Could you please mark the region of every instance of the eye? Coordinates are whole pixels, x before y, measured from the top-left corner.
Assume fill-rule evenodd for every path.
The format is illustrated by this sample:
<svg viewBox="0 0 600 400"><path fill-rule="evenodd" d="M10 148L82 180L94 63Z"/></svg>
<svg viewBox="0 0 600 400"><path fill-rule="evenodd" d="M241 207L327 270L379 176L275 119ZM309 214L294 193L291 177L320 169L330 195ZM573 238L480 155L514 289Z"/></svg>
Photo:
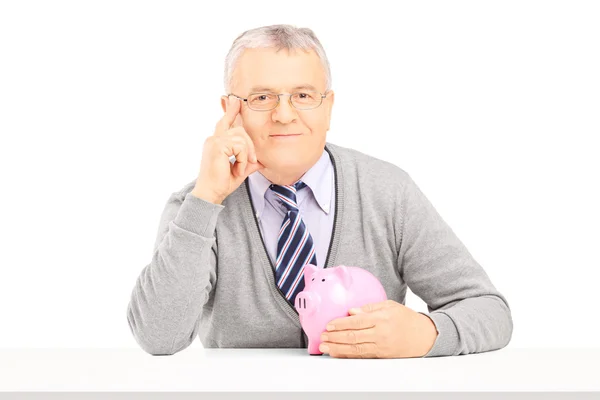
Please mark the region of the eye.
<svg viewBox="0 0 600 400"><path fill-rule="evenodd" d="M277 96L273 94L269 93L257 93L253 94L250 94L248 98L248 102L252 104L258 105L258 104L270 102L277 101Z"/></svg>
<svg viewBox="0 0 600 400"><path fill-rule="evenodd" d="M323 282L326 280L323 278L322 281Z"/></svg>
<svg viewBox="0 0 600 400"><path fill-rule="evenodd" d="M312 278L312 281L314 281L314 278Z"/></svg>

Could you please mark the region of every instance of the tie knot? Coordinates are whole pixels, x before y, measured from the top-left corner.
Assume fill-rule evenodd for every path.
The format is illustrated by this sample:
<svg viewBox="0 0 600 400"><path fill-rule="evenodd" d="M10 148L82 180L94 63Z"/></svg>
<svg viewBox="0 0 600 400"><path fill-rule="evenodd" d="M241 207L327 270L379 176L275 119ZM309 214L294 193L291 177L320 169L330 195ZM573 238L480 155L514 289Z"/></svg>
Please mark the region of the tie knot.
<svg viewBox="0 0 600 400"><path fill-rule="evenodd" d="M274 191L276 195L283 205L289 210L297 210L298 208L296 197L297 191L307 186L304 182L298 181L293 185L279 185L271 184L270 189Z"/></svg>

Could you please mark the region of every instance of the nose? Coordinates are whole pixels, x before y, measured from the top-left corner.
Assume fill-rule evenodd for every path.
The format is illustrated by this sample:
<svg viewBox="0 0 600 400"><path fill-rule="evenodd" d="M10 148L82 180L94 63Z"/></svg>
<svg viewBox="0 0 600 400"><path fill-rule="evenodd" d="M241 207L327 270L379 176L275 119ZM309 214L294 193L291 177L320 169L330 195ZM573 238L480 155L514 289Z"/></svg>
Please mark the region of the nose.
<svg viewBox="0 0 600 400"><path fill-rule="evenodd" d="M277 107L273 110L272 114L272 118L273 122L279 122L283 124L288 124L295 121L297 117L296 109L291 105L289 96L281 96L280 101Z"/></svg>
<svg viewBox="0 0 600 400"><path fill-rule="evenodd" d="M304 316L309 315L313 313L317 310L320 303L320 297L316 293L308 291L302 291L296 296L295 303L295 307L299 314Z"/></svg>

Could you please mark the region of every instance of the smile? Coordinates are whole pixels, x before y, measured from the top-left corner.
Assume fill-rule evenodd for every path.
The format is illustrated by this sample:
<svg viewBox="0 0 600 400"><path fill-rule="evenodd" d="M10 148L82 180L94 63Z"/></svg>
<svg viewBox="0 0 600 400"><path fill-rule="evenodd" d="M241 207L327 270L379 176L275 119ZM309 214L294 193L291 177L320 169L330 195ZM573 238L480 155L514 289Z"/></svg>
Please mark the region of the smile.
<svg viewBox="0 0 600 400"><path fill-rule="evenodd" d="M285 139L298 137L302 135L303 134L290 134L286 135L270 135L270 137L280 139Z"/></svg>

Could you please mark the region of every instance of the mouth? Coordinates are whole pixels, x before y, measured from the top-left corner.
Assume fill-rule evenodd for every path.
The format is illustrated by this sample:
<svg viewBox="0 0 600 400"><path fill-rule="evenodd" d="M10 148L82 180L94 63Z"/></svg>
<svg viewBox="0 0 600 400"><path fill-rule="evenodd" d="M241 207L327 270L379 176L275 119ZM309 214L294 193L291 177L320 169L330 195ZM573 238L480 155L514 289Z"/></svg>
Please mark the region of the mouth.
<svg viewBox="0 0 600 400"><path fill-rule="evenodd" d="M276 134L270 135L270 137L279 138L295 137L303 135L300 133L294 133L292 134Z"/></svg>

